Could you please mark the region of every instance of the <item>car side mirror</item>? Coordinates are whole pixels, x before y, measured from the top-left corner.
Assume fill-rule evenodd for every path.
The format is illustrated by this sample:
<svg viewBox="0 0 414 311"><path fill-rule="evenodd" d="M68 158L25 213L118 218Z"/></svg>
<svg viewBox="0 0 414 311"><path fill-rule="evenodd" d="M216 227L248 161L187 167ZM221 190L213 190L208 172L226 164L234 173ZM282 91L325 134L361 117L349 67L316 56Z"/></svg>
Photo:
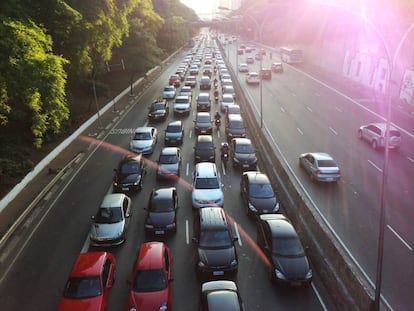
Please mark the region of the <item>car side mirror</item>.
<svg viewBox="0 0 414 311"><path fill-rule="evenodd" d="M196 237L192 237L192 242L196 244L198 243L198 239Z"/></svg>
<svg viewBox="0 0 414 311"><path fill-rule="evenodd" d="M233 241L236 242L238 241L238 237L233 237Z"/></svg>

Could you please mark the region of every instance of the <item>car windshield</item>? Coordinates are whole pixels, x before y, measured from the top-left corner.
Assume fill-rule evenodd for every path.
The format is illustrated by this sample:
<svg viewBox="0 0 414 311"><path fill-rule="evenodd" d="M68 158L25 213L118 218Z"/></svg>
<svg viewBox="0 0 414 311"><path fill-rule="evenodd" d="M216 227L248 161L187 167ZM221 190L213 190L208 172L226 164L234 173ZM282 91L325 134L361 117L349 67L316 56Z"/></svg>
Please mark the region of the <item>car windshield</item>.
<svg viewBox="0 0 414 311"><path fill-rule="evenodd" d="M174 89L174 87L170 87L168 86L164 88L165 89L163 90L168 92L169 91L173 91Z"/></svg>
<svg viewBox="0 0 414 311"><path fill-rule="evenodd" d="M121 174L129 175L130 174L139 174L140 172L140 165L138 162L134 161L130 161L125 163L124 163L120 166L120 170L119 170Z"/></svg>
<svg viewBox="0 0 414 311"><path fill-rule="evenodd" d="M237 153L246 153L244 154L254 153L254 149L252 145L250 144L236 144L235 151Z"/></svg>
<svg viewBox="0 0 414 311"><path fill-rule="evenodd" d="M188 99L189 98L183 97L181 98L176 98L175 103L187 103L189 102Z"/></svg>
<svg viewBox="0 0 414 311"><path fill-rule="evenodd" d="M115 207L107 208L101 207L98 211L95 218L95 223L104 224L108 224L120 222L122 219L122 214L121 207Z"/></svg>
<svg viewBox="0 0 414 311"><path fill-rule="evenodd" d="M151 269L147 270L138 270L136 274L135 279L133 283L133 291L138 292L154 292L163 290L167 288L167 281L165 277L164 273L162 269Z"/></svg>
<svg viewBox="0 0 414 311"><path fill-rule="evenodd" d="M204 230L200 232L200 237L199 246L203 248L228 248L232 246L232 240L230 236L230 234L228 230Z"/></svg>
<svg viewBox="0 0 414 311"><path fill-rule="evenodd" d="M150 211L153 212L170 212L174 210L172 200L168 198L164 199L157 199L159 198L152 200L150 206Z"/></svg>
<svg viewBox="0 0 414 311"><path fill-rule="evenodd" d="M336 165L335 161L331 160L318 160L318 167L337 167L337 163Z"/></svg>
<svg viewBox="0 0 414 311"><path fill-rule="evenodd" d="M198 102L208 102L209 101L209 97L207 96L199 96L198 98Z"/></svg>
<svg viewBox="0 0 414 311"><path fill-rule="evenodd" d="M202 123L210 123L210 117L208 116L198 116L197 118L197 122Z"/></svg>
<svg viewBox="0 0 414 311"><path fill-rule="evenodd" d="M217 178L197 178L195 182L195 188L198 189L218 189L219 187L219 182Z"/></svg>
<svg viewBox="0 0 414 311"><path fill-rule="evenodd" d="M132 139L137 140L150 140L151 138L151 134L148 132L142 132L140 133L135 133L134 138Z"/></svg>
<svg viewBox="0 0 414 311"><path fill-rule="evenodd" d="M211 142L198 142L196 148L196 149L201 150L212 150L213 148L213 146Z"/></svg>
<svg viewBox="0 0 414 311"><path fill-rule="evenodd" d="M93 276L95 277L72 278L69 279L64 289L63 296L70 299L82 299L94 297L101 295L102 291L101 284L99 276Z"/></svg>
<svg viewBox="0 0 414 311"><path fill-rule="evenodd" d="M302 257L306 254L304 254L304 250L300 242L297 238L276 238L274 239L273 240L273 249L272 251L274 255L276 255L286 257Z"/></svg>
<svg viewBox="0 0 414 311"><path fill-rule="evenodd" d="M228 103L233 102L233 98L232 97L228 97L226 96L224 97L223 98L223 102L227 102Z"/></svg>
<svg viewBox="0 0 414 311"><path fill-rule="evenodd" d="M174 164L178 162L178 158L177 155L160 155L159 162L161 164Z"/></svg>
<svg viewBox="0 0 414 311"><path fill-rule="evenodd" d="M165 109L164 103L160 102L156 102L158 103L153 103L152 106L151 110L161 110Z"/></svg>
<svg viewBox="0 0 414 311"><path fill-rule="evenodd" d="M260 184L252 183L254 184L250 184L250 190L249 188L250 194L250 196L254 198L272 198L274 197L274 193L271 185L269 184Z"/></svg>
<svg viewBox="0 0 414 311"><path fill-rule="evenodd" d="M175 133L181 132L181 126L174 125L170 125L168 126L166 131L168 132Z"/></svg>

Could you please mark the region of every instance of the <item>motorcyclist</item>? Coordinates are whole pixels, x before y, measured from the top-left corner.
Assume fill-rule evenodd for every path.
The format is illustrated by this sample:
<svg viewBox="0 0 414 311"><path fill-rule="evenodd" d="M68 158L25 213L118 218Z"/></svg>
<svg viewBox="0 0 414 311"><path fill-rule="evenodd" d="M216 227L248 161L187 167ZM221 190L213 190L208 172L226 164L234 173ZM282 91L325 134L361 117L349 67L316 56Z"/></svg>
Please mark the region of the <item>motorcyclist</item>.
<svg viewBox="0 0 414 311"><path fill-rule="evenodd" d="M216 104L218 102L219 96L219 92L220 91L216 90L214 92L214 97Z"/></svg>
<svg viewBox="0 0 414 311"><path fill-rule="evenodd" d="M221 121L221 113L220 115L219 111L216 111L215 115L214 116L214 117L216 121L219 120Z"/></svg>
<svg viewBox="0 0 414 311"><path fill-rule="evenodd" d="M214 82L214 87L217 88L218 86L218 81L216 77L213 82Z"/></svg>
<svg viewBox="0 0 414 311"><path fill-rule="evenodd" d="M220 149L221 153L221 157L224 158L225 153L226 154L228 155L229 151L229 146L227 142L225 142L221 144L221 148Z"/></svg>

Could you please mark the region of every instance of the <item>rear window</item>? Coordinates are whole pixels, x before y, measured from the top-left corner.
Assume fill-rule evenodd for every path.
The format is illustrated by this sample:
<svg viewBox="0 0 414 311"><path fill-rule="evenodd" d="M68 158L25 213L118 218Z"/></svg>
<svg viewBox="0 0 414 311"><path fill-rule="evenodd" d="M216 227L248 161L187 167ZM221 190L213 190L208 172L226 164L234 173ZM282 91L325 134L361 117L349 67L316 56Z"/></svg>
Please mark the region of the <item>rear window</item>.
<svg viewBox="0 0 414 311"><path fill-rule="evenodd" d="M318 162L318 166L321 167L337 167L337 163L336 165L335 161L331 160L319 160Z"/></svg>
<svg viewBox="0 0 414 311"><path fill-rule="evenodd" d="M400 132L396 130L390 130L390 136L399 137L401 136Z"/></svg>

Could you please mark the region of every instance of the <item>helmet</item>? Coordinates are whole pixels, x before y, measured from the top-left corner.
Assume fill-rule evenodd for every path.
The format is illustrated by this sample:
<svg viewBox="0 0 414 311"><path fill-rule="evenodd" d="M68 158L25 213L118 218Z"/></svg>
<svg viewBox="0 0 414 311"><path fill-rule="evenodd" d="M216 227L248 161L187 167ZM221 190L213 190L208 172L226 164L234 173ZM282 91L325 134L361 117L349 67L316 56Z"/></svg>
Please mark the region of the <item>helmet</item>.
<svg viewBox="0 0 414 311"><path fill-rule="evenodd" d="M224 148L230 147L229 146L227 142L223 142L222 145L223 149Z"/></svg>

